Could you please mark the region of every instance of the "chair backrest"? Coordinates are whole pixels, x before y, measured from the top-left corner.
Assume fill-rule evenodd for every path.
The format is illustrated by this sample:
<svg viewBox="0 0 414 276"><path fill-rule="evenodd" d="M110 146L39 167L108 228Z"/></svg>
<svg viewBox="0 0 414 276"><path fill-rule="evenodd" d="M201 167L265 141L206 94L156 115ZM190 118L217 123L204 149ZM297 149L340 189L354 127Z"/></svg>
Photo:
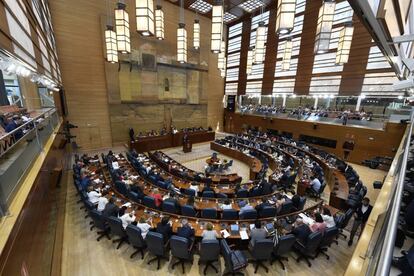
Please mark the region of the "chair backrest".
<svg viewBox="0 0 414 276"><path fill-rule="evenodd" d="M218 198L228 198L228 196L226 194L222 193L217 193L216 196Z"/></svg>
<svg viewBox="0 0 414 276"><path fill-rule="evenodd" d="M164 201L162 204L162 211L171 213L178 214L179 210L177 209L175 204L172 202L168 201Z"/></svg>
<svg viewBox="0 0 414 276"><path fill-rule="evenodd" d="M190 259L191 257L191 253L189 250L190 245L190 241L186 238L174 235L170 238L171 254L175 257L182 259Z"/></svg>
<svg viewBox="0 0 414 276"><path fill-rule="evenodd" d="M248 197L248 190L242 189L240 190L238 190L236 194L236 197L240 198L244 198Z"/></svg>
<svg viewBox="0 0 414 276"><path fill-rule="evenodd" d="M342 227L339 228L344 228L348 225L349 221L350 220L352 216L354 211L352 209L348 209L345 213L345 215Z"/></svg>
<svg viewBox="0 0 414 276"><path fill-rule="evenodd" d="M111 234L122 237L126 236L126 234L124 228L123 228L121 219L111 216L106 219L108 223L110 228Z"/></svg>
<svg viewBox="0 0 414 276"><path fill-rule="evenodd" d="M288 200L287 200L282 204L281 209L279 213L279 215L282 215L290 213L293 207L293 205L292 201Z"/></svg>
<svg viewBox="0 0 414 276"><path fill-rule="evenodd" d="M194 207L189 205L185 205L181 206L181 213L184 217L185 216L195 217L197 212L196 211Z"/></svg>
<svg viewBox="0 0 414 276"><path fill-rule="evenodd" d="M252 249L251 250L252 257L257 260L266 260L270 259L271 255L273 251L273 241L269 239L260 239L262 240L257 240L254 244Z"/></svg>
<svg viewBox="0 0 414 276"><path fill-rule="evenodd" d="M262 191L260 187L254 187L250 192L249 196L252 197L256 197L261 195L262 193Z"/></svg>
<svg viewBox="0 0 414 276"><path fill-rule="evenodd" d="M150 231L150 232L147 233L146 238L145 240L148 247L149 252L154 255L157 256L162 256L165 254L165 250L164 243L163 235L159 233Z"/></svg>
<svg viewBox="0 0 414 276"><path fill-rule="evenodd" d="M223 209L222 219L227 220L237 220L238 218L238 211L233 209L225 209L224 211Z"/></svg>
<svg viewBox="0 0 414 276"><path fill-rule="evenodd" d="M214 196L214 192L212 191L205 191L202 193L202 197L211 198L215 197Z"/></svg>
<svg viewBox="0 0 414 276"><path fill-rule="evenodd" d="M240 219L256 219L257 217L257 211L255 210L248 210L244 212L240 215Z"/></svg>
<svg viewBox="0 0 414 276"><path fill-rule="evenodd" d="M281 256L291 251L294 244L296 240L296 237L292 234L288 234L278 238L278 242L276 246L274 247L274 251L273 251L276 256Z"/></svg>
<svg viewBox="0 0 414 276"><path fill-rule="evenodd" d="M140 202L140 200L141 200L139 196L136 192L130 191L128 197L132 200L136 202Z"/></svg>
<svg viewBox="0 0 414 276"><path fill-rule="evenodd" d="M117 180L116 182L115 180L115 186L118 192L124 195L127 195L128 193L128 189L126 185L126 184L121 181Z"/></svg>
<svg viewBox="0 0 414 276"><path fill-rule="evenodd" d="M338 229L337 227L333 226L334 227L327 228L324 233L323 238L321 242L320 247L329 247L336 238L337 235L339 230Z"/></svg>
<svg viewBox="0 0 414 276"><path fill-rule="evenodd" d="M220 249L220 245L218 240L205 240L200 242L200 260L205 261L212 261L217 260L219 259Z"/></svg>
<svg viewBox="0 0 414 276"><path fill-rule="evenodd" d="M204 208L206 209L202 209L201 214L201 216L202 218L215 219L217 218L217 213L216 209L212 208Z"/></svg>
<svg viewBox="0 0 414 276"><path fill-rule="evenodd" d="M101 212L100 212L96 210L90 210L89 213L89 215L93 221L94 226L98 229L103 230L104 230L108 227L106 227L106 223L104 218Z"/></svg>
<svg viewBox="0 0 414 276"><path fill-rule="evenodd" d="M153 197L149 196L145 196L143 200L143 204L148 207L151 208L155 209L157 208L155 203L155 199Z"/></svg>
<svg viewBox="0 0 414 276"><path fill-rule="evenodd" d="M196 196L196 191L192 189L187 188L185 189L184 189L183 193L190 196Z"/></svg>
<svg viewBox="0 0 414 276"><path fill-rule="evenodd" d="M275 217L277 212L277 209L275 207L271 206L265 206L260 212L259 214L260 218L266 218Z"/></svg>
<svg viewBox="0 0 414 276"><path fill-rule="evenodd" d="M134 246L138 248L142 248L146 246L146 244L142 236L141 230L135 225L131 224L129 224L126 228L125 230L128 237L128 241L130 242L132 246Z"/></svg>
<svg viewBox="0 0 414 276"><path fill-rule="evenodd" d="M323 235L321 232L317 231L310 234L307 239L304 251L305 251L307 255L312 255L315 253L321 242L323 237Z"/></svg>
<svg viewBox="0 0 414 276"><path fill-rule="evenodd" d="M326 182L323 182L321 185L321 186L318 193L321 194L322 194L326 186Z"/></svg>

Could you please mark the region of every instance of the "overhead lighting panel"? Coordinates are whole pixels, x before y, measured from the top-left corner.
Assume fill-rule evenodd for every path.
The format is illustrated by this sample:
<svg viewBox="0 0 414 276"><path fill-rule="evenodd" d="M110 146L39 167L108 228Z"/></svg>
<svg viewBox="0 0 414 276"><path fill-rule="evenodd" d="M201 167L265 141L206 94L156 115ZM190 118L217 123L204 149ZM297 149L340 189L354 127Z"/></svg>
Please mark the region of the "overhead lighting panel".
<svg viewBox="0 0 414 276"><path fill-rule="evenodd" d="M194 2L189 6L189 8L194 10L200 13L205 14L209 12L212 8L212 5L209 3L205 1L201 0L198 0Z"/></svg>
<svg viewBox="0 0 414 276"><path fill-rule="evenodd" d="M137 32L141 34L143 36L150 36L154 35L154 5L153 0L136 0L136 16Z"/></svg>
<svg viewBox="0 0 414 276"><path fill-rule="evenodd" d="M316 33L315 42L314 52L317 54L322 53L326 53L329 49L329 44L332 31L332 27L335 10L336 5L335 0L324 0L319 12L317 27Z"/></svg>
<svg viewBox="0 0 414 276"><path fill-rule="evenodd" d="M239 7L245 10L245 11L250 13L251 12L255 10L264 5L264 4L262 0L249 0L240 4Z"/></svg>
<svg viewBox="0 0 414 276"><path fill-rule="evenodd" d="M237 17L237 16L231 13L227 12L226 12L223 17L224 22L227 23L232 21L238 18Z"/></svg>
<svg viewBox="0 0 414 276"><path fill-rule="evenodd" d="M336 63L337 65L341 65L348 62L352 40L354 28L352 25L352 22L347 22L343 27L340 33L339 41L336 56Z"/></svg>
<svg viewBox="0 0 414 276"><path fill-rule="evenodd" d="M293 30L294 26L296 7L296 0L278 0L277 12L276 19L276 33L281 34L285 34L289 33Z"/></svg>

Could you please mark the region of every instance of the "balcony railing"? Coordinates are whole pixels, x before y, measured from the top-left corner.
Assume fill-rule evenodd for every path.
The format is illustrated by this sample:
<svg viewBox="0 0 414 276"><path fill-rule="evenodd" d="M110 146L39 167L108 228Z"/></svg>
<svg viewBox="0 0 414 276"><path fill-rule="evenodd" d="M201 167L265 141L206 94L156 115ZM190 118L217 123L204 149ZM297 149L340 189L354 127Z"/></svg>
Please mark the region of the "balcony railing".
<svg viewBox="0 0 414 276"><path fill-rule="evenodd" d="M50 108L30 120L12 131L0 137L0 217L6 214L9 205L19 187L21 181L34 161L43 150L46 143L61 120L55 108Z"/></svg>

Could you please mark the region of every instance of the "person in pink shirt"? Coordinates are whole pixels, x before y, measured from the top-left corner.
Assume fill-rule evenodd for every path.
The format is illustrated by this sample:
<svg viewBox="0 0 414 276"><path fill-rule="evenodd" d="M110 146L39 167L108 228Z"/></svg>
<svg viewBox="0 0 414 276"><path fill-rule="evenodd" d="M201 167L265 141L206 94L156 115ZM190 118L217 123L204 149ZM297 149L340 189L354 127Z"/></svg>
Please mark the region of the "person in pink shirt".
<svg viewBox="0 0 414 276"><path fill-rule="evenodd" d="M314 232L321 232L323 234L326 228L326 224L323 219L320 213L316 213L315 216L315 221L310 227L311 231Z"/></svg>

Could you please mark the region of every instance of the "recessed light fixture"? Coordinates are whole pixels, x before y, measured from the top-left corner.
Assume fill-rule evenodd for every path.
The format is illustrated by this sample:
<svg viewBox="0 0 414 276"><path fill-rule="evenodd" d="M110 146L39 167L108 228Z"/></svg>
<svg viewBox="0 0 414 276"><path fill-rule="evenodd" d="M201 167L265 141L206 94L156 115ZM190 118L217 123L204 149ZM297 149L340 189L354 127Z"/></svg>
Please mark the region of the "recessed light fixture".
<svg viewBox="0 0 414 276"><path fill-rule="evenodd" d="M255 10L264 5L263 1L261 0L249 0L245 2L244 2L239 5L239 7L243 8L246 12L251 12Z"/></svg>
<svg viewBox="0 0 414 276"><path fill-rule="evenodd" d="M189 6L189 8L197 11L204 14L209 12L212 8L212 5L209 3L202 0L197 0Z"/></svg>

